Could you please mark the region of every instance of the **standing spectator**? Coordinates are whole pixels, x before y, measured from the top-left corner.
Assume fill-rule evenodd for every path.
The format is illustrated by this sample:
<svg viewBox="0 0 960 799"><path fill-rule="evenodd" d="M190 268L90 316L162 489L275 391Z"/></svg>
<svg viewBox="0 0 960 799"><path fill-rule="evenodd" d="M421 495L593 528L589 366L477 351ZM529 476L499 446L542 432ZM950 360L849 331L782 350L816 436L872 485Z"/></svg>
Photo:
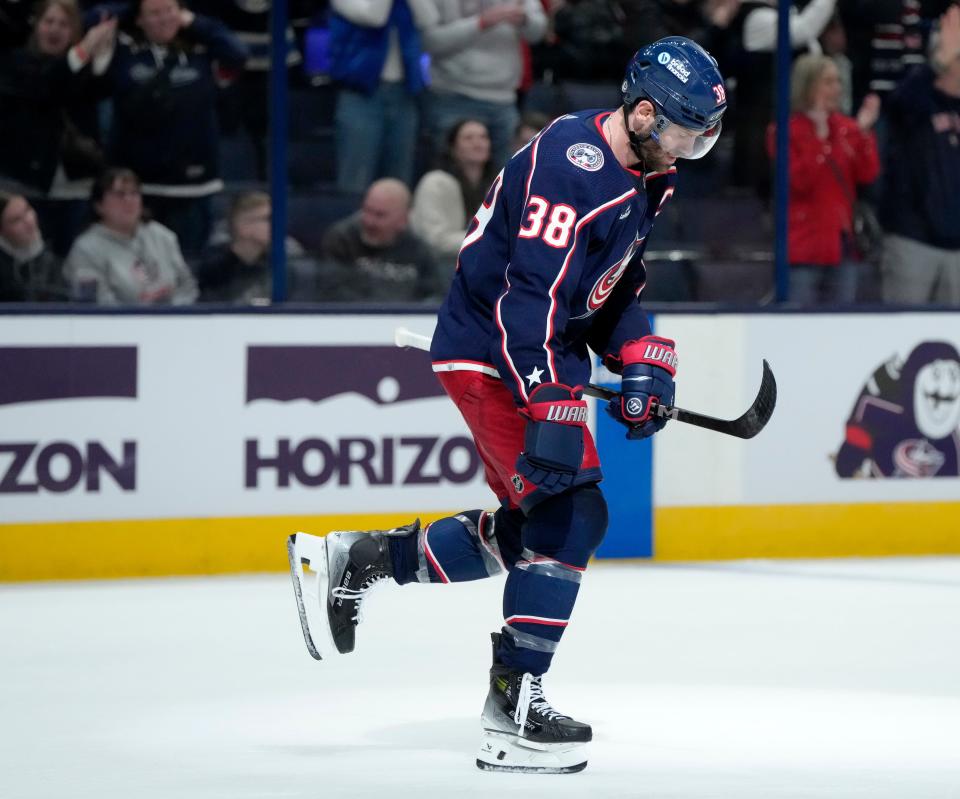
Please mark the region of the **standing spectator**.
<svg viewBox="0 0 960 799"><path fill-rule="evenodd" d="M249 191L238 194L231 204L227 219L229 239L226 243L209 249L205 254L197 270L201 301L266 304L272 299L272 271L270 259L272 209L270 195L261 191ZM303 256L303 249L295 240L288 238L285 247L288 258Z"/></svg>
<svg viewBox="0 0 960 799"><path fill-rule="evenodd" d="M448 130L461 118L481 119L490 131L493 164L499 169L510 156L509 147L519 119L516 92L521 76L520 40L537 43L546 31L546 19L540 0L494 0L489 4L470 3L465 0L428 0L428 13L422 32L425 47L432 57L432 86L429 99L430 125L433 139L438 149Z"/></svg>
<svg viewBox="0 0 960 799"><path fill-rule="evenodd" d="M127 31L120 34L111 65L114 102L114 115L110 148L111 160L136 172L143 181L143 192L155 217L176 233L187 255L197 254L207 241L211 225L210 198L224 186L219 177L218 150L219 136L215 102L214 62L226 68L240 70L248 55L245 47L222 23L196 14L181 6L178 0L136 0L131 5Z"/></svg>
<svg viewBox="0 0 960 799"><path fill-rule="evenodd" d="M878 119L880 102L876 95L868 95L854 120L838 111L842 89L839 72L833 60L823 55L804 55L794 65L791 88L790 149L789 163L790 175L788 254L790 266L790 300L805 305L855 302L858 272L853 235L853 217L857 186L871 183L878 176L879 164L875 137L871 130ZM768 139L768 147L772 157L775 144L772 125Z"/></svg>
<svg viewBox="0 0 960 799"><path fill-rule="evenodd" d="M30 38L23 48L0 54L0 174L12 185L32 195L53 249L63 256L82 226L82 215L92 178L103 168L102 153L96 139L96 99L106 91L105 81L97 77L106 71L117 27L114 19L103 19L82 36L80 13L76 0L45 0L38 5Z"/></svg>
<svg viewBox="0 0 960 799"><path fill-rule="evenodd" d="M846 30L839 15L835 14L824 30L819 40L823 53L831 58L837 66L841 83L841 94L839 109L844 115L851 115L853 111L852 64L847 54L848 48Z"/></svg>
<svg viewBox="0 0 960 799"><path fill-rule="evenodd" d="M333 0L330 21L331 76L338 84L336 112L337 184L341 191L362 193L376 177L391 176L412 186L419 119L418 98L424 87L421 60L423 52L417 26L424 23L430 0Z"/></svg>
<svg viewBox="0 0 960 799"><path fill-rule="evenodd" d="M332 263L326 264L317 292L318 300L373 302L418 302L438 300L443 288L439 284L435 262L429 246L409 230L410 191L403 182L392 178L384 178L373 183L366 192L359 212L337 223L328 230L323 241L324 256Z"/></svg>
<svg viewBox="0 0 960 799"><path fill-rule="evenodd" d="M490 156L490 138L486 128L481 121L468 119L459 121L447 134L447 145L439 168L426 173L418 184L414 194L411 222L411 229L430 245L448 280L452 273L468 224L483 201L488 187L496 174Z"/></svg>
<svg viewBox="0 0 960 799"><path fill-rule="evenodd" d="M60 259L46 246L38 225L36 213L24 197L0 192L0 302L29 302L67 300L67 291L63 279Z"/></svg>
<svg viewBox="0 0 960 799"><path fill-rule="evenodd" d="M926 62L925 46L930 20L935 19L947 9L951 0L838 0L838 8L848 34L852 73L853 102L858 104L867 93L877 93L883 100L899 84L909 70Z"/></svg>
<svg viewBox="0 0 960 799"><path fill-rule="evenodd" d="M886 183L880 210L880 218L886 233L881 268L883 297L886 302L918 304L933 301L960 306L960 6L953 5L941 18L939 33L933 37L930 63L914 70L888 98L886 108L889 138L886 162Z"/></svg>
<svg viewBox="0 0 960 799"><path fill-rule="evenodd" d="M550 16L550 31L543 43L532 49L538 71L556 81L574 80L588 82L618 81L621 76L623 63L630 58L638 43L636 38L630 38L626 26L628 9L618 0L568 0L559 5Z"/></svg>
<svg viewBox="0 0 960 799"><path fill-rule="evenodd" d="M197 285L184 260L175 234L160 223L144 220L140 180L132 171L121 168L110 168L95 182L91 194L91 202L99 220L77 239L66 261L65 273L76 298L106 305L190 304L197 298Z"/></svg>
<svg viewBox="0 0 960 799"><path fill-rule="evenodd" d="M773 118L775 87L775 59L777 39L778 13L776 0L744 0L726 29L729 45L724 71L736 78L735 107L733 113L734 132L733 185L752 187L763 201L768 201L771 193L770 165L764 145L767 127ZM792 5L789 22L790 41L794 58L805 53L819 54L821 50L818 39L834 14L836 0L810 0L801 11Z"/></svg>
<svg viewBox="0 0 960 799"><path fill-rule="evenodd" d="M195 12L218 18L229 28L246 47L249 53L244 69L237 80L221 90L220 121L228 133L242 125L253 142L258 180L267 180L267 161L266 144L268 129L269 93L268 89L271 66L270 0L194 0L189 4ZM288 70L300 65L303 61L291 23L286 32L286 66ZM288 1L288 11L292 23L308 21L295 15L304 14L313 3Z"/></svg>

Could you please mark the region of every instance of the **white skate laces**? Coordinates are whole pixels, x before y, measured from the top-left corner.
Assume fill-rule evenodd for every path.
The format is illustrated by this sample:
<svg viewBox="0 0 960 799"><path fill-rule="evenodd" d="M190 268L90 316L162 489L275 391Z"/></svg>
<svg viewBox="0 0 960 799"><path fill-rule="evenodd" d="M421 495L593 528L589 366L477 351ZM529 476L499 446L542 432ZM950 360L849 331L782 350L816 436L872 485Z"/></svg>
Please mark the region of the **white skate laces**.
<svg viewBox="0 0 960 799"><path fill-rule="evenodd" d="M372 590L386 581L390 579L390 575L383 573L373 575L363 582L359 589L354 589L342 587L338 587L331 590L332 597L355 602L354 608L355 612L352 620L357 624L362 623L363 619L362 603Z"/></svg>
<svg viewBox="0 0 960 799"><path fill-rule="evenodd" d="M521 682L516 710L514 716L514 721L522 731L525 726L529 710L531 707L549 720L569 718L554 709L543 695L542 682L542 676L534 676L529 673L524 673Z"/></svg>

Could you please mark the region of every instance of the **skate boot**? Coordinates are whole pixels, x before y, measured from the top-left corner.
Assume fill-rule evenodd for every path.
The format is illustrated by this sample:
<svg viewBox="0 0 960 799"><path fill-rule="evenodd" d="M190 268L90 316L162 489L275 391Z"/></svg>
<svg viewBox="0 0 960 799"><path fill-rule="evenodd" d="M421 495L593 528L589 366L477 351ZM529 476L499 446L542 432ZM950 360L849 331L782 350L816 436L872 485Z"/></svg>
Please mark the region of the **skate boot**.
<svg viewBox="0 0 960 799"><path fill-rule="evenodd" d="M592 728L556 711L544 696L540 677L512 670L495 660L500 634L493 633L494 662L490 672L490 688L482 715L482 737L476 763L483 770L556 774L579 772L587 766L586 745L592 738Z"/></svg>
<svg viewBox="0 0 960 799"><path fill-rule="evenodd" d="M420 526L419 519L412 524L386 531L350 532L331 532L322 538L304 533L297 533L289 537L288 550L294 589L306 645L311 655L319 660L326 654L353 652L356 626L362 619L361 602L374 585L393 577L389 537L416 534ZM308 566L310 575L303 568Z"/></svg>

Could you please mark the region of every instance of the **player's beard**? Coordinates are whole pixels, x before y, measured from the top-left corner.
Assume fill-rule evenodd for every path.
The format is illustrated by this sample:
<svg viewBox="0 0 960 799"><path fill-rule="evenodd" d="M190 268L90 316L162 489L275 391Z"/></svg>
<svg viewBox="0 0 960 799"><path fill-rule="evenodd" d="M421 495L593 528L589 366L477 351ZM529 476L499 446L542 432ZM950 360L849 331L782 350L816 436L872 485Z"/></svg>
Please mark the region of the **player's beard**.
<svg viewBox="0 0 960 799"><path fill-rule="evenodd" d="M666 153L657 141L650 137L640 143L640 155L646 172L661 172L666 170L673 165L674 159Z"/></svg>

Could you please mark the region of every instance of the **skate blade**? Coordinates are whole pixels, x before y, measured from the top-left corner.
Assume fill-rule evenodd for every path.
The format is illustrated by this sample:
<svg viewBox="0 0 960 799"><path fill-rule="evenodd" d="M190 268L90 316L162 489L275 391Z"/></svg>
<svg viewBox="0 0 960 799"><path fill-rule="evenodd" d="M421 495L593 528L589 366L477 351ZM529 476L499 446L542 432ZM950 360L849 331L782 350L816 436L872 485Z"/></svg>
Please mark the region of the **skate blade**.
<svg viewBox="0 0 960 799"><path fill-rule="evenodd" d="M287 548L294 592L304 639L308 652L314 659L319 660L335 651L330 633L326 607L329 580L325 538L299 532L288 537ZM309 567L309 573L304 570L305 566Z"/></svg>
<svg viewBox="0 0 960 799"><path fill-rule="evenodd" d="M581 742L562 744L545 744L525 741L512 734L484 730L475 764L482 770L518 773L556 774L578 773L587 767L586 743Z"/></svg>

